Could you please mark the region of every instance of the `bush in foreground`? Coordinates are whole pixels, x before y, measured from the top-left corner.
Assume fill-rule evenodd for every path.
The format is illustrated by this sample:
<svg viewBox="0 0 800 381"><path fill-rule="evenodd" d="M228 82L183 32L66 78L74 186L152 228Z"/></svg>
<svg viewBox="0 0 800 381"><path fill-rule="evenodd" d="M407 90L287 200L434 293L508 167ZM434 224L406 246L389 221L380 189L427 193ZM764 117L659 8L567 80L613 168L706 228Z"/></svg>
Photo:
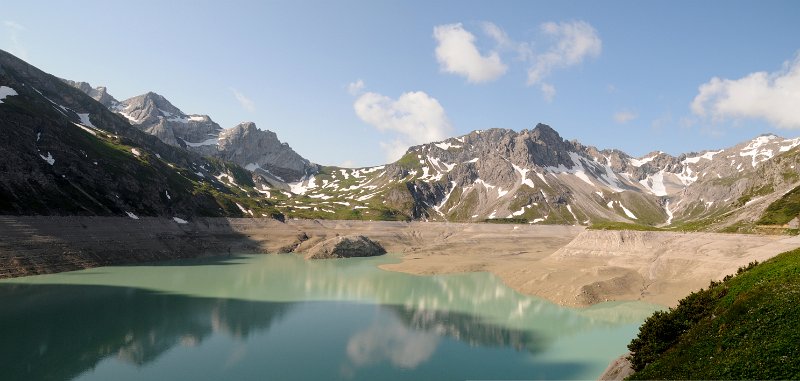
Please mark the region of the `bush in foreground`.
<svg viewBox="0 0 800 381"><path fill-rule="evenodd" d="M779 255L761 264L752 263L721 282L712 282L709 288L691 294L679 302L678 306L665 312L657 312L644 322L638 335L628 346L633 354L629 357L635 372L629 379L800 379L800 248Z"/></svg>

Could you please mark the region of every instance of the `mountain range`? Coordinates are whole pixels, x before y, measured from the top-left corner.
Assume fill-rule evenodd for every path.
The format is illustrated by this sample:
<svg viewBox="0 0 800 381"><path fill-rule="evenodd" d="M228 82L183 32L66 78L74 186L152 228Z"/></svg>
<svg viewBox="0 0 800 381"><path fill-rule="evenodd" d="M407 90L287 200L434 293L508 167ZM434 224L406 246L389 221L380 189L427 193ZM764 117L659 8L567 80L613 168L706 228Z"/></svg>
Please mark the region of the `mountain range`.
<svg viewBox="0 0 800 381"><path fill-rule="evenodd" d="M789 139L767 134L725 149L673 155L657 151L637 158L615 149L600 149L564 139L551 127L541 123L529 130L490 129L411 147L399 161L369 168L342 168L311 163L279 140L275 133L257 128L251 121L224 129L207 115L184 113L161 95L151 92L119 102L103 87L59 79L0 50L0 120L3 132L0 136L0 214L65 214L165 216L183 220L198 216L233 216L347 219L387 219L471 222L526 222L534 224L564 224L737 231L782 227L800 213L799 138Z"/></svg>

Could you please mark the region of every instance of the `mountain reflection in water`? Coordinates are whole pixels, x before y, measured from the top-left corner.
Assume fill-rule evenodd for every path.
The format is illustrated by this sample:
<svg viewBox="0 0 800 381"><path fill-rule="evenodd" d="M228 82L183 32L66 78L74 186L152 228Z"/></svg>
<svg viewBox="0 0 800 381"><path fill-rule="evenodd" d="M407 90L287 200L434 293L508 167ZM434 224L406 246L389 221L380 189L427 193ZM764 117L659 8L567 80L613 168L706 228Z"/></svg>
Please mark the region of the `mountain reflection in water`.
<svg viewBox="0 0 800 381"><path fill-rule="evenodd" d="M612 330L638 323L630 311L620 315L634 323L609 320L604 313L566 309L513 292L487 274L423 277L380 271L373 260L307 262L290 256L259 256L229 260L148 266L115 267L0 282L0 360L1 380L44 380L124 378L177 378L212 379L218 378L259 379L269 376L284 379L321 378L366 379L463 378L467 377L500 378L579 378L598 365L577 360L535 361L563 336L579 336L581 331ZM472 357L471 365L455 364Z"/></svg>

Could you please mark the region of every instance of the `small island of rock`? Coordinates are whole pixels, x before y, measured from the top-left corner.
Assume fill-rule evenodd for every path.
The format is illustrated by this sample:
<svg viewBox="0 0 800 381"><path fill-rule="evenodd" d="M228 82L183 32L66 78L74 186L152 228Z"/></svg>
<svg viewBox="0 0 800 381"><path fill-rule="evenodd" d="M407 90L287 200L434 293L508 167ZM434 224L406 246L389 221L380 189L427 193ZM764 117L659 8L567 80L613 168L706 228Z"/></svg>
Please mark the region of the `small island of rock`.
<svg viewBox="0 0 800 381"><path fill-rule="evenodd" d="M346 236L340 236L328 239L316 245L307 251L305 259L349 258L350 257L365 257L381 255L386 253L386 250L378 243L362 235L350 235Z"/></svg>

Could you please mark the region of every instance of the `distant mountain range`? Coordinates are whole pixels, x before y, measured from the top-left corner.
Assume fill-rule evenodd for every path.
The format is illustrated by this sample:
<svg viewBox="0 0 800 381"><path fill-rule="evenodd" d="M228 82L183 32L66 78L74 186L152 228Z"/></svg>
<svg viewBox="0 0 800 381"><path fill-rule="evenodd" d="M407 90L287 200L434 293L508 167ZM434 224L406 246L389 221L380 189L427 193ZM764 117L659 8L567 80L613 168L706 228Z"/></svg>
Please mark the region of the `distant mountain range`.
<svg viewBox="0 0 800 381"><path fill-rule="evenodd" d="M107 92L105 87L92 88L88 83L63 80L68 84L79 89L105 106L110 110L125 117L131 125L149 134L157 137L167 144L235 163L254 171L274 186L282 183L298 181L305 176L316 172L318 167L294 152L288 145L279 141L274 132L257 129L253 122L245 122L225 131L207 115L185 114L161 95L151 92L119 102Z"/></svg>
<svg viewBox="0 0 800 381"><path fill-rule="evenodd" d="M396 162L369 168L343 168L313 164L279 141L275 133L259 129L249 121L224 130L207 115L185 114L162 96L151 92L122 101L116 100L106 88L55 78L0 50L0 122L4 131L0 135L0 214L78 214L170 216L184 219L202 215L309 218L527 222L537 224L631 224L646 227L666 226L683 229L746 231L762 225L783 225L800 213L800 161L800 138L788 139L766 134L727 149L683 154L676 157L657 151L636 159L617 149L602 150L560 137L550 126L539 124L531 130L491 129L412 147Z"/></svg>

